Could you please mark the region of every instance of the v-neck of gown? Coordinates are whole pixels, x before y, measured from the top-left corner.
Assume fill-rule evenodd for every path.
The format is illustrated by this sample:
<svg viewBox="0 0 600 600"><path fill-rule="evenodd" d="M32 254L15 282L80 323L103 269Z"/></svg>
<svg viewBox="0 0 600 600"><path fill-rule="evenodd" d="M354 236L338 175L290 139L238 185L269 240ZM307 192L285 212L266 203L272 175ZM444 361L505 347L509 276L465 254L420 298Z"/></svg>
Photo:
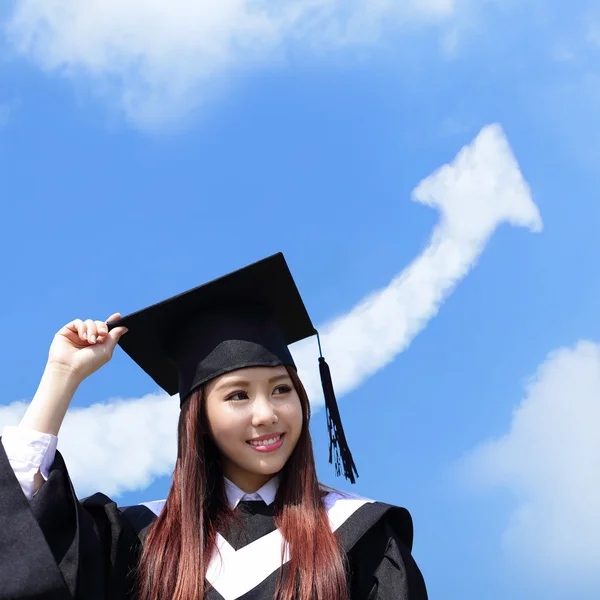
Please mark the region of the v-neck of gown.
<svg viewBox="0 0 600 600"><path fill-rule="evenodd" d="M236 551L259 539L277 529L276 528L274 517L274 508L273 504L268 505L262 500L244 500L239 502L224 530L219 532L223 537L231 546Z"/></svg>

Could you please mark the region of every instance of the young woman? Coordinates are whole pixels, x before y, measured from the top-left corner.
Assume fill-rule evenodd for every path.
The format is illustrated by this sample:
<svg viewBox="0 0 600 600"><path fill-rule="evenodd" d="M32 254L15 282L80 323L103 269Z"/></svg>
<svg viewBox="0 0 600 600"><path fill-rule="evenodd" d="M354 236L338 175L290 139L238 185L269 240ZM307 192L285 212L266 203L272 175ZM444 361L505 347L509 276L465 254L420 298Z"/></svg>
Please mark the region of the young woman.
<svg viewBox="0 0 600 600"><path fill-rule="evenodd" d="M426 600L424 580L411 554L412 522L407 510L326 488L318 483L308 427L311 409L287 345L316 333L281 254L275 256L122 319L116 313L105 322L76 320L61 329L54 338L40 386L19 427L6 427L0 446L0 598L183 600L267 600L342 600L367 599ZM80 382L110 360L117 342L167 393L179 393L181 411L178 428L177 460L167 500L120 509L102 493L80 501L76 499L64 461L56 449L57 438L66 410ZM342 429L326 362L319 358L331 440L338 468L352 481L356 472Z"/></svg>

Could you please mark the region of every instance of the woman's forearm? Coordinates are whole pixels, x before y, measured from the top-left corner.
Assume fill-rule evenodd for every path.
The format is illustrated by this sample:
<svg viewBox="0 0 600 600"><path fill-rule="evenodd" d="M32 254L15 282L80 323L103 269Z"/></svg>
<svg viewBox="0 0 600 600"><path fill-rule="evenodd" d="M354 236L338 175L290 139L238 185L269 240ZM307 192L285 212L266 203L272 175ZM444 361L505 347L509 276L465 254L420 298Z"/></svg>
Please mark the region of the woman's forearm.
<svg viewBox="0 0 600 600"><path fill-rule="evenodd" d="M19 426L50 434L57 436L70 403L81 381L69 367L55 363L47 363L37 390Z"/></svg>

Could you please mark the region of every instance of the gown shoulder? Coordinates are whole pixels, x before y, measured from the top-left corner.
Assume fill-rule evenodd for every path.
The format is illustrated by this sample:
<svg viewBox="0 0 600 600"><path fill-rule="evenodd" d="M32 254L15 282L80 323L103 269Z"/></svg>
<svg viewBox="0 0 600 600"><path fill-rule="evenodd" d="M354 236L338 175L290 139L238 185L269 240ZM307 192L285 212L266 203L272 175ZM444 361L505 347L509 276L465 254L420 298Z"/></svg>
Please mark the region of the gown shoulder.
<svg viewBox="0 0 600 600"><path fill-rule="evenodd" d="M372 500L362 497L322 486L325 492L324 502L329 514L332 525L348 558L348 564L351 599L386 600L427 600L427 592L423 576L412 554L413 540L413 521L410 513L406 508Z"/></svg>

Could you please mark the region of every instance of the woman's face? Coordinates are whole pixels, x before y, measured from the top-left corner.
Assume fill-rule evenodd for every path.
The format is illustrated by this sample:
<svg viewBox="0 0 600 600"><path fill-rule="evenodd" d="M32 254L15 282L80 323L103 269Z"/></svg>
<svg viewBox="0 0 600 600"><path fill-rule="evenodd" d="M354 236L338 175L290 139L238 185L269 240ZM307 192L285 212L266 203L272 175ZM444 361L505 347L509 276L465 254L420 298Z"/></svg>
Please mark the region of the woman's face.
<svg viewBox="0 0 600 600"><path fill-rule="evenodd" d="M256 491L284 466L296 445L302 429L303 420L300 399L284 366L272 367L254 367L236 370L211 380L205 389L206 409L210 433L222 456L221 461L224 476L249 493Z"/></svg>

